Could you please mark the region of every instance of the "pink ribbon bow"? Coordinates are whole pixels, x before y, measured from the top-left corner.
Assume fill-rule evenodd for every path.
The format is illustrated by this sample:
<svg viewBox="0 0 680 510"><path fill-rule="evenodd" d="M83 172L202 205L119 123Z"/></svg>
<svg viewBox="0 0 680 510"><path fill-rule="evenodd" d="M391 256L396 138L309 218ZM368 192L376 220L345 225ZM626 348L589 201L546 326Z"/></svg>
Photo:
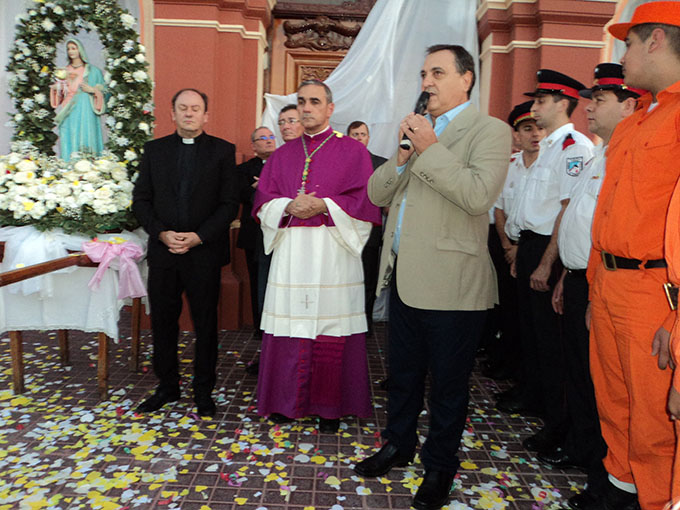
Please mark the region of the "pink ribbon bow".
<svg viewBox="0 0 680 510"><path fill-rule="evenodd" d="M97 270L88 285L91 290L97 290L106 270L115 258L119 258L119 284L118 299L133 298L146 296L146 290L141 278L138 267L135 261L143 255L143 251L141 247L129 241L114 244L104 241L92 241L83 243L83 249L86 255L93 261L99 263Z"/></svg>

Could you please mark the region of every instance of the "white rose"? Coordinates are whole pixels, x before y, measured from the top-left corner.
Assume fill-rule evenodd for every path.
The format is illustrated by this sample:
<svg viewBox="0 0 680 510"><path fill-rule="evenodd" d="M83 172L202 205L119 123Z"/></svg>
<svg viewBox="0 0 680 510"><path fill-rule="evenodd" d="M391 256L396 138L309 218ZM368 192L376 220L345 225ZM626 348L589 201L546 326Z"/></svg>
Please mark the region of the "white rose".
<svg viewBox="0 0 680 510"><path fill-rule="evenodd" d="M124 158L128 161L133 161L137 159L137 155L134 150L127 149L124 154Z"/></svg>
<svg viewBox="0 0 680 510"><path fill-rule="evenodd" d="M77 162L74 166L75 170L81 173L85 173L91 170L92 166L90 162L88 160L82 159Z"/></svg>
<svg viewBox="0 0 680 510"><path fill-rule="evenodd" d="M65 183L59 183L55 185L54 184L53 190L54 194L58 197L63 198L69 196L71 193L71 189L69 185Z"/></svg>
<svg viewBox="0 0 680 510"><path fill-rule="evenodd" d="M126 181L128 177L127 176L127 171L123 168L116 168L112 170L111 171L111 175L114 180L118 182Z"/></svg>
<svg viewBox="0 0 680 510"><path fill-rule="evenodd" d="M76 202L78 206L88 205L92 204L94 199L94 195L92 192L84 191L78 195Z"/></svg>
<svg viewBox="0 0 680 510"><path fill-rule="evenodd" d="M44 104L46 100L46 95L42 93L39 93L34 95L34 99L37 103L42 104Z"/></svg>
<svg viewBox="0 0 680 510"><path fill-rule="evenodd" d="M118 130L122 129L123 125L122 122L118 122L115 124L115 128Z"/></svg>
<svg viewBox="0 0 680 510"><path fill-rule="evenodd" d="M94 197L99 200L107 200L111 198L113 194L113 193L110 188L106 186L103 186L94 191Z"/></svg>
<svg viewBox="0 0 680 510"><path fill-rule="evenodd" d="M53 30L55 28L55 24L50 20L46 17L41 24L44 30L48 32Z"/></svg>
<svg viewBox="0 0 680 510"><path fill-rule="evenodd" d="M20 154L13 152L8 155L8 163L15 166L20 162L22 158Z"/></svg>
<svg viewBox="0 0 680 510"><path fill-rule="evenodd" d="M58 15L63 15L64 13L64 12L63 8L59 6L55 6L53 10L54 13Z"/></svg>
<svg viewBox="0 0 680 510"><path fill-rule="evenodd" d="M16 166L19 171L22 172L33 172L38 168L34 161L26 159L21 160Z"/></svg>
<svg viewBox="0 0 680 510"><path fill-rule="evenodd" d="M138 82L145 82L148 76L147 73L141 70L138 70L132 73L132 75L133 79Z"/></svg>
<svg viewBox="0 0 680 510"><path fill-rule="evenodd" d="M128 180L124 180L119 183L119 186L120 190L128 195L130 195L134 187L134 183Z"/></svg>
<svg viewBox="0 0 680 510"><path fill-rule="evenodd" d="M131 202L130 196L126 194L118 194L115 199L115 204L118 208L120 210L127 208L130 206Z"/></svg>
<svg viewBox="0 0 680 510"><path fill-rule="evenodd" d="M122 13L120 19L124 26L129 29L133 28L136 22L136 20L133 16L128 13Z"/></svg>
<svg viewBox="0 0 680 510"><path fill-rule="evenodd" d="M109 83L109 88L115 88L117 85L117 81L115 80L111 80Z"/></svg>
<svg viewBox="0 0 680 510"><path fill-rule="evenodd" d="M107 202L95 199L91 204L95 214L99 215L103 215L107 214Z"/></svg>
<svg viewBox="0 0 680 510"><path fill-rule="evenodd" d="M76 209L78 206L76 200L74 196L68 196L61 202L64 207L70 209Z"/></svg>
<svg viewBox="0 0 680 510"><path fill-rule="evenodd" d="M41 218L46 214L47 210L45 206L42 202L35 202L32 208L29 212L29 214L32 218L36 219L40 219Z"/></svg>
<svg viewBox="0 0 680 510"><path fill-rule="evenodd" d="M148 123L144 122L140 122L138 127L141 130L146 133L145 134L149 135L150 133L150 127Z"/></svg>
<svg viewBox="0 0 680 510"><path fill-rule="evenodd" d="M135 56L135 59L137 62L142 63L146 62L145 54L139 53Z"/></svg>
<svg viewBox="0 0 680 510"><path fill-rule="evenodd" d="M101 177L99 173L95 171L90 171L83 174L83 179L86 180L90 182L95 182L100 181Z"/></svg>
<svg viewBox="0 0 680 510"><path fill-rule="evenodd" d="M16 122L20 122L22 121L24 117L23 114L19 113L18 113L14 115L14 119Z"/></svg>

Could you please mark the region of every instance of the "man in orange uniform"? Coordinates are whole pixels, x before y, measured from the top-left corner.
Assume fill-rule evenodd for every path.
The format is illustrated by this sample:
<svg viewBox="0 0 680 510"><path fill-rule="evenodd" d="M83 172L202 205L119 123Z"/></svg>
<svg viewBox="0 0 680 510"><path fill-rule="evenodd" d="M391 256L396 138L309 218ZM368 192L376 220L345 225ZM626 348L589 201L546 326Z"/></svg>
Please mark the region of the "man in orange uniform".
<svg viewBox="0 0 680 510"><path fill-rule="evenodd" d="M671 382L671 372L665 369L669 362L668 342L675 315L668 305L662 288L668 277L664 255L664 227L670 198L680 173L680 145L678 131L680 124L680 2L665 1L644 4L636 9L631 22L611 25L608 29L615 37L626 41L627 51L621 61L626 85L651 91L639 98L637 111L618 125L609 144L605 177L596 209L592 230L593 248L588 268L592 319L591 328L591 368L602 431L609 448L604 462L610 481L602 508L635 508L637 498L643 510L661 510L670 499L675 437L673 426L666 411L666 402Z"/></svg>
<svg viewBox="0 0 680 510"><path fill-rule="evenodd" d="M680 361L680 323L677 319L671 334L671 353L674 364L674 370L672 384L668 398L668 409L671 419L674 420L676 433L676 445L672 484L672 504L680 504L680 368L678 368ZM665 245L665 256L669 267L668 271L670 282L676 286L680 285L680 180L678 182L672 196L667 219ZM677 298L672 305L677 307Z"/></svg>

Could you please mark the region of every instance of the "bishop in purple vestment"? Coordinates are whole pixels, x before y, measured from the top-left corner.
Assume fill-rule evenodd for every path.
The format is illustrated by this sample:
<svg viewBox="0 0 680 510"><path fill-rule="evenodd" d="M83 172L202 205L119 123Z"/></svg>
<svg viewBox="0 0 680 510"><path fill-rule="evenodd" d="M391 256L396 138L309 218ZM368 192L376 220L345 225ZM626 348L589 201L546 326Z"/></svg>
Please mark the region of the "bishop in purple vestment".
<svg viewBox="0 0 680 510"><path fill-rule="evenodd" d="M365 339L364 289L361 253L373 225L381 222L379 209L370 203L365 188L373 170L369 153L362 144L331 129L328 123L334 107L330 91L322 82L310 81L302 84L298 90L298 108L305 131L302 137L287 143L274 152L263 168L254 201L253 215L261 222L266 253L273 253L261 325L264 332L258 384L258 413L279 422L312 415L320 416L320 430L330 432L336 430L343 415L370 416L371 410Z"/></svg>

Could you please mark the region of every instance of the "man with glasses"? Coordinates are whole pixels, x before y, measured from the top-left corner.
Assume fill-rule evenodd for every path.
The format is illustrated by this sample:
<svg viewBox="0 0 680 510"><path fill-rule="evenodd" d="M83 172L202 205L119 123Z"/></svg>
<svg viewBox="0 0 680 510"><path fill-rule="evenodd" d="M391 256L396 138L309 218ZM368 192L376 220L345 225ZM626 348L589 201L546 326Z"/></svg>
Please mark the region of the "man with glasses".
<svg viewBox="0 0 680 510"><path fill-rule="evenodd" d="M261 310L258 304L258 267L260 257L264 257L264 250L261 229L251 215L254 194L258 184L260 173L266 161L276 148L276 137L270 129L264 126L260 126L251 134L251 147L256 156L236 167L239 180L239 199L242 205L241 223L237 243L237 247L245 250L250 288L253 323L258 336L261 336L260 327ZM257 373L257 363L252 363L247 368L248 373Z"/></svg>
<svg viewBox="0 0 680 510"><path fill-rule="evenodd" d="M282 108L279 115L278 124L284 143L299 138L302 134L304 129L300 121L299 115L296 104L289 104Z"/></svg>

